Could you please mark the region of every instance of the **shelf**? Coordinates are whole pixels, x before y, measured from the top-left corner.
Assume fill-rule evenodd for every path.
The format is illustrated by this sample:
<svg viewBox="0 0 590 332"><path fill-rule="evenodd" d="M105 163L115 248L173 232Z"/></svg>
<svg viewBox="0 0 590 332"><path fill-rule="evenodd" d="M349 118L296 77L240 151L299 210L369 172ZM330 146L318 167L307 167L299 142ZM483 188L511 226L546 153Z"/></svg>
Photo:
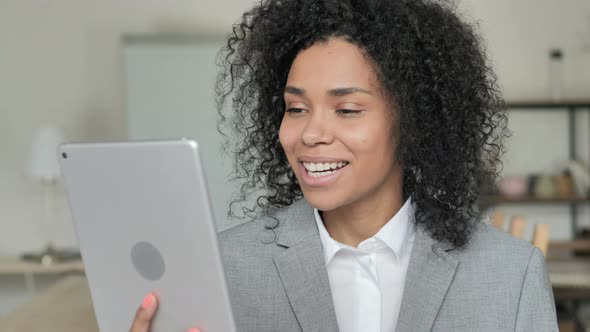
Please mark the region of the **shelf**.
<svg viewBox="0 0 590 332"><path fill-rule="evenodd" d="M573 99L569 100L562 100L558 101L548 100L536 100L506 101L505 104L506 108L513 109L562 109L566 110L576 108L590 108L590 99Z"/></svg>
<svg viewBox="0 0 590 332"><path fill-rule="evenodd" d="M497 195L483 195L480 199L481 203L485 205L506 204L548 204L571 203L590 203L590 197L577 196L563 197L538 197L532 196L510 197L503 196Z"/></svg>
<svg viewBox="0 0 590 332"><path fill-rule="evenodd" d="M506 112L561 112L567 116L568 127L567 134L569 152L568 154L570 159L574 159L578 157L578 153L576 141L578 136L576 132L577 126L577 117L578 111L582 111L586 112L590 111L590 98L585 97L581 98L556 100L548 99L510 100L505 100L504 104ZM561 204L568 205L570 217L572 238L576 236L578 231L578 204L590 203L590 197L570 196L572 197L552 197L542 198L529 196L513 198L498 196L485 196L480 198L480 205L483 207L488 207L500 204L511 204L515 205L522 204Z"/></svg>
<svg viewBox="0 0 590 332"><path fill-rule="evenodd" d="M27 261L24 261L16 257L0 257L0 275L27 274L25 273L42 274L51 274L74 273L84 273L84 266L81 260L74 260L66 262L61 262L46 266L40 263Z"/></svg>

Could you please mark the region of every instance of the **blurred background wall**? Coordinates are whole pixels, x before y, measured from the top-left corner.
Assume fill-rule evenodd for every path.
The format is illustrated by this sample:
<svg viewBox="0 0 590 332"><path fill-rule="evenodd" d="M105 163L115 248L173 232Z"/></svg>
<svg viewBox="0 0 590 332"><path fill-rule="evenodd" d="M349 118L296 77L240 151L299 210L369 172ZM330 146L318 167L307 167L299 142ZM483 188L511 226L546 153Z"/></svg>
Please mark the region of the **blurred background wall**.
<svg viewBox="0 0 590 332"><path fill-rule="evenodd" d="M15 254L42 246L43 235L38 222L42 214L41 189L24 175L24 164L34 130L45 123L62 127L68 140L76 141L125 139L127 135L121 45L122 35L135 34L222 36L230 31L232 25L253 2L249 0L198 1L194 0L148 1L0 0L0 143L0 254ZM483 0L464 0L459 2L459 11L464 13L468 20L478 21L501 86L506 99L544 99L549 95L548 78L548 49L559 46L564 52L564 97L587 97L590 91L590 2L583 0L556 1L552 0L501 0L492 2ZM525 113L512 112L511 128L515 133L509 147L504 174L538 171L553 172L567 157L567 119L564 113L549 112ZM76 243L63 194L60 190L57 241L65 246ZM588 122L584 111L579 116L579 154L584 160L588 158ZM556 225L552 234L558 237L568 236L567 226Z"/></svg>
<svg viewBox="0 0 590 332"><path fill-rule="evenodd" d="M245 9L255 2L248 0L227 0L205 1L193 0L101 1L79 0L0 0L0 256L18 255L24 251L40 249L45 242L45 235L39 221L42 217L42 192L39 185L24 174L25 161L33 133L37 127L48 124L61 127L69 141L119 140L127 138L127 129L121 45L123 35L201 36L205 38L224 36ZM586 0L557 1L553 0L463 0L458 2L459 11L469 20L479 22L480 31L488 47L488 53L506 100L549 99L549 48L562 48L564 55L564 98L589 98L590 90L590 2ZM508 143L504 174L557 173L561 163L568 159L567 117L565 112L510 112L510 127L515 134ZM552 239L567 239L570 235L567 206L542 206L505 207L508 214L525 212L535 222L550 222ZM57 244L61 246L76 246L76 241L63 191L59 187L57 213ZM578 157L588 162L590 136L588 128L590 121L586 112L577 114ZM581 225L590 225L590 211L586 205L579 208Z"/></svg>
<svg viewBox="0 0 590 332"><path fill-rule="evenodd" d="M197 1L193 0L150 1L0 0L0 247L0 256L16 256L25 251L38 250L43 247L47 238L41 220L43 216L43 193L41 184L28 178L25 173L27 155L35 129L48 124L60 127L69 141L121 140L127 137L121 44L123 35L161 35L222 36L231 30L231 25L252 2L248 0ZM0 276L0 316L31 296L22 275ZM58 186L56 213L56 244L61 247L77 245L63 189ZM47 287L55 278L38 276L36 281L38 290Z"/></svg>
<svg viewBox="0 0 590 332"><path fill-rule="evenodd" d="M123 34L224 35L231 29L231 25L252 2L241 0L204 1L186 0L160 1L91 1L59 0L55 1L1 0L0 8L0 113L2 118L0 125L0 254L16 254L24 250L39 248L43 243L42 229L38 221L42 216L42 193L38 184L25 177L24 169L30 142L36 128L47 123L62 127L68 140L81 141L125 139L127 135L122 61L121 40ZM63 192L59 194L57 242L64 245L76 244Z"/></svg>

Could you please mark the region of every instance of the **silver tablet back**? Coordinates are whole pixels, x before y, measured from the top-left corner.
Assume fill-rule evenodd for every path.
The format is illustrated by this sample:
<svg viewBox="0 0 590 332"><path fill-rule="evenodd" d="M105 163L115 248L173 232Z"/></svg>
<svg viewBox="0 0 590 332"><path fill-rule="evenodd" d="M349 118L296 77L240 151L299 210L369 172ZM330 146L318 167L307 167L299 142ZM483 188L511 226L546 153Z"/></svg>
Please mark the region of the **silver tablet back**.
<svg viewBox="0 0 590 332"><path fill-rule="evenodd" d="M201 328L203 332L235 331L228 294L217 244L215 228L196 142L186 139L175 141L160 141L61 145L58 152L68 198L79 242L100 331L127 331L131 325L136 309L149 291L155 290L161 303L152 328L153 332L180 332L194 326Z"/></svg>

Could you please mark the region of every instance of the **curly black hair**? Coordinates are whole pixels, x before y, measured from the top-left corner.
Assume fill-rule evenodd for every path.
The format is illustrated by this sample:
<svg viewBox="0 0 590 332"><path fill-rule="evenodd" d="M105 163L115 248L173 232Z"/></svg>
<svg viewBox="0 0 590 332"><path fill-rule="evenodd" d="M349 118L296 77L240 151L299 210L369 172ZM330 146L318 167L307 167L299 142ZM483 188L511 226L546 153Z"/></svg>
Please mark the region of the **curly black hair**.
<svg viewBox="0 0 590 332"><path fill-rule="evenodd" d="M233 26L233 32L218 57L222 69L216 84L217 103L220 116L220 130L225 133L234 156L235 178L243 180L238 196L234 197L229 214L233 215L234 204L244 203L250 195L257 195L256 204L247 211L268 213L271 208L286 206L301 198L302 192L279 141L279 129L285 109L283 94L290 66L298 53L316 43L340 37L362 49L369 60L375 65L380 83L393 101L398 114L400 132L396 154L403 166L403 199L411 196L415 206L415 222L424 226L435 240L447 242L458 248L467 244L479 215L478 198L482 183L498 176L504 137L508 136L507 119L495 77L488 63L483 45L474 25L463 22L456 13L453 3L437 1L397 0L264 0L243 15L241 21Z"/></svg>

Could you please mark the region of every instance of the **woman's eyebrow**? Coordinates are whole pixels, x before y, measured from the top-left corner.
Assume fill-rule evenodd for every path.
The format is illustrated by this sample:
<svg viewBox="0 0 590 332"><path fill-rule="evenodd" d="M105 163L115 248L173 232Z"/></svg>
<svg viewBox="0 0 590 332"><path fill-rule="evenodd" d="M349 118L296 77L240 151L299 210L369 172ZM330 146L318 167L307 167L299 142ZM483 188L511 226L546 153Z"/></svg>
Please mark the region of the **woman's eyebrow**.
<svg viewBox="0 0 590 332"><path fill-rule="evenodd" d="M359 87L343 87L345 88L340 88L332 89L328 91L328 94L332 96L343 96L355 93L363 93L371 95L373 94L370 91L363 89Z"/></svg>
<svg viewBox="0 0 590 332"><path fill-rule="evenodd" d="M365 93L370 95L374 95L370 91L363 89L359 87L344 87L342 88L337 88L328 90L327 94L331 96L343 96L355 93ZM285 93L294 94L292 95L301 96L305 95L305 89L299 88L292 86L285 86Z"/></svg>
<svg viewBox="0 0 590 332"><path fill-rule="evenodd" d="M305 90L303 89L291 86L286 86L284 91L287 93L292 94L298 96L302 96L305 94Z"/></svg>

